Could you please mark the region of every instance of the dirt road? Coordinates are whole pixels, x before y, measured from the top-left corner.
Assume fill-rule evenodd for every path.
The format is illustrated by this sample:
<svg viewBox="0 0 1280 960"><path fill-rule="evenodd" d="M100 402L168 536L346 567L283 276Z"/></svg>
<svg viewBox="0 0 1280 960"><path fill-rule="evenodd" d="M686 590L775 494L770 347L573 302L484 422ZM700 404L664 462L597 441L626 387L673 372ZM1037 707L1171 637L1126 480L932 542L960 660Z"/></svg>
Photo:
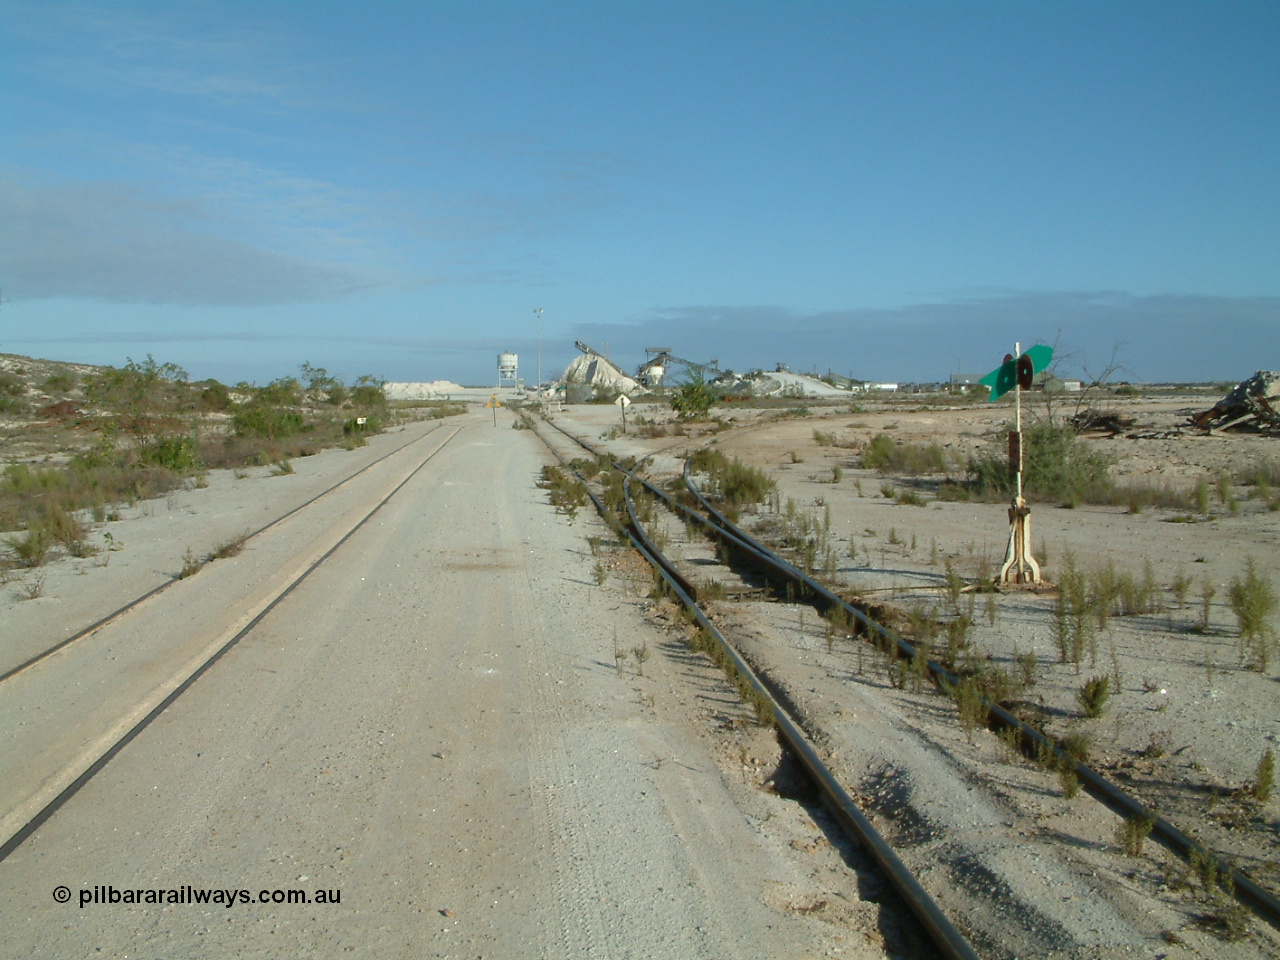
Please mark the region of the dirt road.
<svg viewBox="0 0 1280 960"><path fill-rule="evenodd" d="M743 815L708 743L691 722L671 721L615 664L614 647L660 646L663 635L594 583L583 531L555 515L533 483L545 455L530 434L472 415L450 423L462 429L383 508L0 865L0 911L5 955L27 957L741 957L882 956L874 939L779 905L778 890L803 882L802 870ZM395 458L318 520L300 518L154 600L142 613L26 672L0 690L0 716L6 735L2 817L27 802L218 635L253 598L261 599L431 453L438 440ZM188 903L80 903L140 890ZM201 889L238 891L234 905L191 902ZM259 903L261 892L304 891L311 903ZM320 890L340 903L316 903Z"/></svg>

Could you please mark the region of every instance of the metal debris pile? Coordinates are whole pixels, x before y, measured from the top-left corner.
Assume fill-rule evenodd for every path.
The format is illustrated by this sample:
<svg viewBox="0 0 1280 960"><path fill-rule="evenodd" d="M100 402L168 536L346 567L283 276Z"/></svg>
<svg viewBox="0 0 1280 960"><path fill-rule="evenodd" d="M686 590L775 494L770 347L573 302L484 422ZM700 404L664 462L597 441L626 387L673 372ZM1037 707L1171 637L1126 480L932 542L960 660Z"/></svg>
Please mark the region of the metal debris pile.
<svg viewBox="0 0 1280 960"><path fill-rule="evenodd" d="M1234 388L1220 401L1211 408L1191 417L1192 423L1211 432L1235 428L1280 433L1280 372L1260 370Z"/></svg>

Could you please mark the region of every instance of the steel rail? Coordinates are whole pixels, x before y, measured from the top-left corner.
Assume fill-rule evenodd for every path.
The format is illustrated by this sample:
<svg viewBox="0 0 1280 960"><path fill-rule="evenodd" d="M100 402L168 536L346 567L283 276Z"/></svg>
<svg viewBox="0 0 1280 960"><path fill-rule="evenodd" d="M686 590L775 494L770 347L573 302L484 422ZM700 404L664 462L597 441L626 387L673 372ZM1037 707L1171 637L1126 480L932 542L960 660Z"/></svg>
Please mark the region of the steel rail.
<svg viewBox="0 0 1280 960"><path fill-rule="evenodd" d="M1220 876L1230 877L1235 897L1261 919L1280 930L1280 899L1238 868L1224 860L1086 764L1069 755L1052 739L984 696L989 725L1017 729L1023 753L1048 751L1058 764L1071 768L1089 794L1120 816L1152 823L1151 837L1186 861L1197 855L1211 863ZM706 512L707 517L679 503L648 481L637 478L649 490L674 509L706 527L778 583L799 586L799 600L811 599L823 608L839 607L868 633L893 646L901 657L914 658L916 647L759 543L717 511L691 480L689 463L686 459L683 471L684 484ZM961 679L932 658L926 661L928 671L937 683L955 687ZM600 455L583 441L554 424L559 431L595 455Z"/></svg>
<svg viewBox="0 0 1280 960"><path fill-rule="evenodd" d="M983 698L988 711L988 722L1000 727L1017 729L1023 752L1049 750L1058 764L1070 767L1089 793L1114 812L1127 818L1152 823L1151 836L1168 849L1187 860L1195 856L1207 859L1221 875L1230 877L1236 898L1274 928L1280 929L1280 900L1245 873L1221 858L1086 764L1071 756L1045 734L1021 720L1000 705ZM827 608L838 607L883 641L896 644L900 656L915 657L916 647L761 545L714 508L692 481L687 460L683 471L686 486L706 511L716 530L750 559L775 577L800 586L802 592ZM931 658L927 663L928 670L939 683L954 687L961 679Z"/></svg>
<svg viewBox="0 0 1280 960"><path fill-rule="evenodd" d="M382 498L334 544L295 578L247 624L199 665L149 712L110 746L73 781L14 832L0 847L0 862L2 862L77 793L113 759L226 654L254 629L313 572L339 549L430 462L462 429L458 428L434 450L423 459L398 485Z"/></svg>
<svg viewBox="0 0 1280 960"><path fill-rule="evenodd" d="M155 587L47 649L31 657L0 675L0 683L5 682L70 645L88 636L168 589L184 577L175 574ZM390 457L421 441L436 431L440 425L436 424L422 435L377 458L355 472L282 515L240 538L239 542L243 544L257 537L316 502Z"/></svg>
<svg viewBox="0 0 1280 960"><path fill-rule="evenodd" d="M868 851L943 955L954 960L977 960L977 954L860 808L823 761L799 725L736 649L720 632L700 607L671 560L654 544L636 515L630 491L631 477L627 475L623 484L625 502L634 532L641 542L637 549L663 577L671 590L692 614L699 626L711 636L732 664L734 669L756 692L770 703L776 728L785 745L798 759L819 788L826 805L846 832Z"/></svg>
<svg viewBox="0 0 1280 960"><path fill-rule="evenodd" d="M740 677L770 704L774 725L782 739L819 788L826 805L843 830L867 851L922 925L939 952L950 960L978 960L977 954L827 767L797 723L731 643L724 637L697 603L687 580L652 541L637 516L629 488L633 475L615 465L624 475L623 492L631 528L623 526L561 454L538 434L551 452L580 481L600 515L611 528L627 537L631 544L661 576L673 594L689 609L699 626L713 639ZM639 481L669 503L675 503L646 481ZM562 429L556 428L597 456L596 451Z"/></svg>

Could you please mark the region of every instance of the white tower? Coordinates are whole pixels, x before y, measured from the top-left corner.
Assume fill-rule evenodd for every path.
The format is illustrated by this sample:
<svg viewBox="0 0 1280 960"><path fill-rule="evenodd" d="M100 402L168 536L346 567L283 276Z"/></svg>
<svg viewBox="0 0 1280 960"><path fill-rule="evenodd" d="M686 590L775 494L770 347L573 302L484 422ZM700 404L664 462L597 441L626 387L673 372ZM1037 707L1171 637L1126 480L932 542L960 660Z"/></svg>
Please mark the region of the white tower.
<svg viewBox="0 0 1280 960"><path fill-rule="evenodd" d="M504 382L509 382L513 388L518 386L518 355L510 352L503 352L497 357L498 373L498 388L500 389Z"/></svg>

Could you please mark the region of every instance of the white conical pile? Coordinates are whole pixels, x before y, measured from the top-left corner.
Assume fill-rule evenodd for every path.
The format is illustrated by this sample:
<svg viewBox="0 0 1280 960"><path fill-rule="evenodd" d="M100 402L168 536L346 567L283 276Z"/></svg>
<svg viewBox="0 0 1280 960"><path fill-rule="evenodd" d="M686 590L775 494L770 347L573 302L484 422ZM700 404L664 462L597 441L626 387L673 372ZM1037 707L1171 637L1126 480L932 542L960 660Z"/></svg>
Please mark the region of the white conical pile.
<svg viewBox="0 0 1280 960"><path fill-rule="evenodd" d="M569 364L561 378L564 383L583 383L608 390L630 394L641 391L640 385L609 361L598 355L580 354Z"/></svg>

